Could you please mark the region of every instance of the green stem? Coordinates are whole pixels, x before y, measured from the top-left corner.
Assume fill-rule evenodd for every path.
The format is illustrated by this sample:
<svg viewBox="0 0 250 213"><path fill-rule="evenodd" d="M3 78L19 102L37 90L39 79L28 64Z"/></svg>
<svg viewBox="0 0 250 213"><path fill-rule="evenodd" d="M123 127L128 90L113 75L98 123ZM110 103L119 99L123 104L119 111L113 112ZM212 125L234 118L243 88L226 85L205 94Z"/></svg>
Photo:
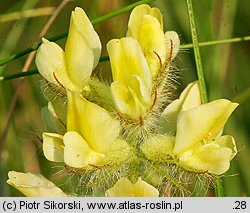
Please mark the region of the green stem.
<svg viewBox="0 0 250 213"><path fill-rule="evenodd" d="M197 34L195 21L192 3L192 0L186 0L188 11L189 20L192 38L193 45L195 58L196 65L199 83L201 94L201 98L203 103L207 103L208 101L207 92L204 75L203 71L201 58L200 54L198 38Z"/></svg>
<svg viewBox="0 0 250 213"><path fill-rule="evenodd" d="M218 40L211 41L201 42L197 45L199 45L199 47L209 46L221 44L233 43L245 41L249 41L250 40L250 36L244 36L246 37L241 37L233 38ZM185 45L181 45L182 50L183 49L186 49L193 48L194 45L192 44L183 44Z"/></svg>
<svg viewBox="0 0 250 213"><path fill-rule="evenodd" d="M151 2L155 0L142 0L126 6L122 8L116 10L110 13L95 19L91 21L93 25L95 25L105 21L114 17L122 14L129 11L135 7L141 4L146 4ZM41 44L41 42L38 43L33 45L33 46L21 51L17 53L0 60L0 66L1 66L10 62L27 54L38 49ZM49 40L54 42L63 38L67 37L68 33L66 32L63 33L55 36L54 36L48 39Z"/></svg>
<svg viewBox="0 0 250 213"><path fill-rule="evenodd" d="M32 70L31 70L24 72L14 73L6 76L2 76L0 77L0 81L5 80L9 80L21 77L28 76L36 74L38 74L38 70L36 69Z"/></svg>
<svg viewBox="0 0 250 213"><path fill-rule="evenodd" d="M100 17L92 21L91 21L93 25L98 24L111 18L118 16L131 10L135 7L142 4L146 4L150 3L156 0L142 0L138 1L132 4L126 6L120 9L118 9L106 15Z"/></svg>
<svg viewBox="0 0 250 213"><path fill-rule="evenodd" d="M225 195L224 194L223 183L222 179L218 177L217 182L216 180L216 185L217 185L215 193L216 193L216 197L224 197Z"/></svg>

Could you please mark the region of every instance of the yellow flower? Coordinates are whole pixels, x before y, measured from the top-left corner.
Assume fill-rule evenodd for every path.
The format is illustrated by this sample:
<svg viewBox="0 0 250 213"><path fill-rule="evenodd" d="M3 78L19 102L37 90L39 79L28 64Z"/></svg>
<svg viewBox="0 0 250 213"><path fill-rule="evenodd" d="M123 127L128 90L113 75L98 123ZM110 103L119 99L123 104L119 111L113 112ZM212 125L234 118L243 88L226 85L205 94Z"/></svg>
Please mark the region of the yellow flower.
<svg viewBox="0 0 250 213"><path fill-rule="evenodd" d="M195 172L207 172L219 175L229 170L230 162L236 154L237 150L234 139L232 136L227 135L221 136L224 125L233 111L238 105L237 103L233 103L224 99L219 99L206 104L201 103L200 93L197 81L188 85L181 94L179 99L174 100L171 104L169 104L163 112L160 119L159 126L157 130L158 135L145 141L141 146L142 151L149 160L160 162L175 162L179 165L187 170Z"/></svg>
<svg viewBox="0 0 250 213"><path fill-rule="evenodd" d="M50 161L59 162L63 162L72 167L80 168L93 165L100 166L108 162L106 157L108 156L109 161L112 161L112 152L115 156L115 150L121 154L120 159L117 160L116 155L115 157L117 161L111 163L118 163L125 160L129 152L127 143L119 138L120 127L119 122L112 117L106 110L99 106L86 100L78 92L68 92L67 115L67 132L63 136L56 133L43 133L43 148L45 157Z"/></svg>
<svg viewBox="0 0 250 213"><path fill-rule="evenodd" d="M148 63L152 74L153 79L159 73L159 69L163 66L167 66L174 59L177 54L179 50L180 42L177 33L173 31L169 31L164 34L163 27L163 21L161 11L157 8L151 8L149 5L143 4L134 8L130 16L128 26L127 36L130 36L138 40L146 57Z"/></svg>
<svg viewBox="0 0 250 213"><path fill-rule="evenodd" d="M107 197L157 197L159 196L159 192L156 188L139 178L135 184L132 184L127 178L123 177L124 178L120 178L113 187L107 190L105 194L106 194Z"/></svg>
<svg viewBox="0 0 250 213"><path fill-rule="evenodd" d="M40 73L46 80L62 87L66 90L67 96L67 114L64 107L59 107L57 102L50 103L43 111L43 117L47 125L50 125L48 129L51 129L58 133L51 133L47 132L43 133L43 149L45 157L50 161L59 162L64 162L70 166L80 168L92 165L102 165L106 163L118 163L124 160L127 156L129 152L128 143L119 138L120 126L119 122L112 117L108 111L96 104L92 103L81 96L81 93L91 85L86 86L92 72L99 60L101 49L101 44L99 38L87 16L81 8L77 8L72 12L68 36L66 43L65 52L55 43L44 40L37 53L36 64ZM62 111L67 115L65 120L61 113ZM122 154L118 160L116 152ZM112 162L114 156L116 161ZM93 86L93 80L91 81Z"/></svg>
<svg viewBox="0 0 250 213"><path fill-rule="evenodd" d="M113 79L114 81L111 85L111 90L115 104L119 112L128 116L133 119L138 119L144 116L148 111L151 105L152 101L151 95L152 89L152 80L150 71L147 63L140 46L136 40L129 37L119 39L114 39L108 42L107 47L108 52L110 57L110 61L112 69Z"/></svg>
<svg viewBox="0 0 250 213"><path fill-rule="evenodd" d="M237 103L233 103L224 99L219 99L206 104L204 104L186 111L181 111L178 117L177 124L176 140L173 153L178 160L178 164L188 170L196 172L207 172L219 175L229 170L230 162L237 152L235 142L232 136L227 135L219 137L219 135L223 128L227 120L233 111L238 105Z"/></svg>
<svg viewBox="0 0 250 213"><path fill-rule="evenodd" d="M166 32L164 35L162 16L159 10L145 4L135 7L131 14L128 25L127 37L120 39L112 39L107 45L107 49L109 54L113 77L114 81L111 85L111 90L114 102L121 116L125 115L125 120L130 121L138 121L140 125L144 118L153 108L159 101L157 95L158 94L162 93L165 88L161 83L165 84L170 63L174 58L179 50L180 42L178 36L175 32ZM161 88L157 88L160 84Z"/></svg>
<svg viewBox="0 0 250 213"><path fill-rule="evenodd" d="M8 174L9 180L8 178L7 183L14 187L21 192L26 196L31 197L63 197L67 196L61 189L57 187L50 181L46 179L46 178L39 174L30 173L24 173L12 171L11 170Z"/></svg>
<svg viewBox="0 0 250 213"><path fill-rule="evenodd" d="M96 66L99 60L101 49L101 44L99 38L92 25L85 13L81 8L77 7L72 13L71 17L69 30L68 37L66 42L65 53L56 43L43 39L43 42L37 51L36 62L37 67L40 73L46 80L64 88L73 91L82 91L88 80L93 70Z"/></svg>

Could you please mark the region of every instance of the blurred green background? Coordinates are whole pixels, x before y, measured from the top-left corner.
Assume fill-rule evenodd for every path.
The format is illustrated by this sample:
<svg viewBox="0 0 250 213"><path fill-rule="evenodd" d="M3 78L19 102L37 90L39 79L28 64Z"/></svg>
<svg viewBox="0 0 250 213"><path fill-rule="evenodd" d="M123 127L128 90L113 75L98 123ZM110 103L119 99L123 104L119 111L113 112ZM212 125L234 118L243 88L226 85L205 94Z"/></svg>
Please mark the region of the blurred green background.
<svg viewBox="0 0 250 213"><path fill-rule="evenodd" d="M224 133L234 136L239 152L231 164L230 170L224 175L223 180L226 196L250 196L250 98L250 72L249 68L250 54L250 41L244 42L201 47L201 56L208 90L209 100L221 98L238 101L240 105L233 114L224 129ZM0 186L0 196L20 196L19 192L6 184L8 170L40 172L48 178L54 181L57 177L53 175L56 170L55 166L44 158L41 147L41 137L44 127L40 114L41 108L47 104L40 90L40 75L34 75L25 78L19 91L15 107L11 110L11 104L20 79L5 81L0 81ZM0 0L0 59L31 46L37 41L39 34L51 15L62 1L56 0ZM229 38L250 36L250 0L193 0L199 40L201 42ZM134 2L127 0L75 0L67 3L55 20L45 37L47 38L68 31L70 12L77 6L81 6L86 12L90 19L94 19L105 14ZM180 36L181 44L191 43L191 39L185 0L156 0L150 5L159 7L163 13L165 30L175 30ZM125 13L95 26L103 45L103 55L107 55L106 50L106 43L111 39L125 36L129 13ZM193 49L186 49L180 51L175 62L181 73L179 89L172 97L177 97L180 92L188 83L197 79ZM25 56L0 67L0 76L20 72L24 66L27 56ZM110 68L107 61L99 65L94 72L111 82ZM57 42L64 47L65 38ZM36 16L27 15L27 11L31 10ZM6 120L9 121L9 127L5 129ZM29 69L35 68L34 61Z"/></svg>

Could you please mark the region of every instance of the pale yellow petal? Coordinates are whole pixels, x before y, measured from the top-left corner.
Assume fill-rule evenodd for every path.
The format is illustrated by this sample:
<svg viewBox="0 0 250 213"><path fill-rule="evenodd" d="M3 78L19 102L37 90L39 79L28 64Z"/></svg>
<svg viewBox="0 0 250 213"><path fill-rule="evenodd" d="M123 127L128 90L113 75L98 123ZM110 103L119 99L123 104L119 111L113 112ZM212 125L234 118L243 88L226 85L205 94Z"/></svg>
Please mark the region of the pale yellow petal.
<svg viewBox="0 0 250 213"><path fill-rule="evenodd" d="M150 72L145 58L143 55L141 48L136 40L132 38L124 38L119 40L112 40L108 43L107 47L110 57L111 64L113 76L114 81L111 86L111 90L113 97L114 101L119 112L121 112L133 118L137 119L145 114L149 109L151 105L151 101L152 81Z"/></svg>
<svg viewBox="0 0 250 213"><path fill-rule="evenodd" d="M79 31L82 27L79 26L84 23L87 18L85 14L82 10L77 10L77 12L72 12L69 31L65 49L65 60L67 68L67 72L70 80L75 84L80 91L83 89L90 77L94 66L94 53L90 45L86 39L83 31ZM86 29L89 34L88 27Z"/></svg>
<svg viewBox="0 0 250 213"><path fill-rule="evenodd" d="M130 79L131 85L134 85L131 87L129 87L135 91L136 95L140 101L143 105L148 106L152 104L151 92L150 88L147 88L147 86L140 76L133 74Z"/></svg>
<svg viewBox="0 0 250 213"><path fill-rule="evenodd" d="M137 119L140 117L144 117L147 113L148 112L150 107L149 105L142 102L141 101L139 98L140 98L140 94L138 97L138 91L136 91L132 89L130 87L128 88L130 93L131 97L129 104L131 110L130 114L129 112L130 117Z"/></svg>
<svg viewBox="0 0 250 213"><path fill-rule="evenodd" d="M91 22L85 13L80 7L76 7L75 9L76 10L72 12L72 16L71 19L73 23L75 28L78 30L81 35L86 41L92 50L94 54L94 61L93 68L95 68L99 61L100 56L101 52L101 43L100 39L98 35L94 29L92 24ZM83 59L84 61L86 60L84 59Z"/></svg>
<svg viewBox="0 0 250 213"><path fill-rule="evenodd" d="M134 185L134 191L135 197L157 197L159 196L159 192L156 188L144 181L143 181L140 177Z"/></svg>
<svg viewBox="0 0 250 213"><path fill-rule="evenodd" d="M164 135L157 135L157 136L150 138L141 145L141 149L142 151L145 155L147 159L157 162L166 162L173 157L173 150L175 141L175 137Z"/></svg>
<svg viewBox="0 0 250 213"><path fill-rule="evenodd" d="M166 47L166 60L170 61L169 62L173 60L176 56L179 51L180 47L180 42L178 34L174 31L168 31L165 33Z"/></svg>
<svg viewBox="0 0 250 213"><path fill-rule="evenodd" d="M161 67L165 62L167 50L166 52L166 43L164 33L159 22L155 17L148 15L144 15L143 19L142 20L140 31L138 40L142 48L144 55L145 55L153 77L157 75L158 72Z"/></svg>
<svg viewBox="0 0 250 213"><path fill-rule="evenodd" d="M127 178L123 177L118 180L114 186L106 191L105 194L108 197L133 197L133 186L132 184Z"/></svg>
<svg viewBox="0 0 250 213"><path fill-rule="evenodd" d="M64 135L63 140L65 146L64 149L64 162L69 166L79 168L85 167L89 165L99 165L102 161L105 156L104 154L101 154L97 152L92 149L91 148L81 135L76 132L72 131L69 131Z"/></svg>
<svg viewBox="0 0 250 213"><path fill-rule="evenodd" d="M58 86L62 86L63 84L63 87L67 86L70 84L69 77L68 77L66 69L64 52L56 43L48 41L49 40L43 39L42 40L43 42L37 51L36 60L35 58L36 65L40 74L48 81L58 85Z"/></svg>
<svg viewBox="0 0 250 213"><path fill-rule="evenodd" d="M44 155L49 161L58 162L62 162L64 161L63 154L63 136L60 135L56 133L46 133L46 132L42 134L43 140L43 149Z"/></svg>
<svg viewBox="0 0 250 213"><path fill-rule="evenodd" d="M218 175L222 174L228 170L230 165L230 159L232 154L232 150L230 148L222 147L221 148L218 144L214 144L210 143L212 144L207 144L195 149L190 150L183 153L179 159L179 164L188 170L195 172L207 172Z"/></svg>
<svg viewBox="0 0 250 213"><path fill-rule="evenodd" d="M167 45L163 30L163 21L161 13L158 8L152 8L149 6L144 4L137 7L131 13L128 25L128 29L127 36L130 36L138 40L142 48L143 52L146 57L148 63L153 77L157 75L159 70L163 64L165 64L167 57L166 58L167 50Z"/></svg>
<svg viewBox="0 0 250 213"><path fill-rule="evenodd" d="M118 137L120 129L119 121L112 117L109 112L97 105L88 101L82 97L79 93L75 93L68 91L68 101L67 106L68 104L67 121L67 131L76 131L81 134L91 148L96 151L100 153L106 153L110 148L115 139Z"/></svg>
<svg viewBox="0 0 250 213"><path fill-rule="evenodd" d="M161 115L159 120L159 124L157 127L157 132L161 134L164 134L175 135L177 126L177 118L179 113L181 109L181 103L179 99L175 99L177 100L172 101L165 109Z"/></svg>
<svg viewBox="0 0 250 213"><path fill-rule="evenodd" d="M201 105L201 106L191 109L187 111L182 111L178 117L177 126L176 142L174 150L174 154L178 155L187 150L193 147L203 143L208 143L217 136L222 129L229 117L233 111L238 105L237 103L233 103L228 100L223 99L219 99L209 103Z"/></svg>
<svg viewBox="0 0 250 213"><path fill-rule="evenodd" d="M113 98L114 101L118 111L134 119L138 119L140 117L138 116L143 116L147 112L149 108L147 104L143 103L139 100L139 97L141 97L140 91L135 91L129 87L126 87L122 82L116 81L111 84L111 90Z"/></svg>
<svg viewBox="0 0 250 213"><path fill-rule="evenodd" d="M231 149L232 153L230 157L230 160L232 160L237 153L237 149L235 141L233 137L229 135L225 135L220 137L219 138L212 142L213 143L217 144L221 147L226 147Z"/></svg>
<svg viewBox="0 0 250 213"><path fill-rule="evenodd" d="M151 8L149 5L143 4L134 8L130 15L129 19L127 36L131 36L137 39L139 38L140 29L143 17L148 14L157 19L161 26L161 28L163 28L163 24L162 15L159 9L157 8Z"/></svg>
<svg viewBox="0 0 250 213"><path fill-rule="evenodd" d="M9 180L8 178L7 183L11 185L21 192L26 196L31 197L63 197L67 196L61 189L55 186L52 182L48 180L40 174L28 173L24 173L12 171L11 170L8 174Z"/></svg>
<svg viewBox="0 0 250 213"><path fill-rule="evenodd" d="M144 56L141 48L138 42L134 39L130 37L119 39L114 39L108 42L107 47L108 52L110 57L110 61L112 70L112 73L114 81L121 81L124 85L129 86L133 89L133 85L131 85L130 79L131 75L135 74L141 78L144 82L147 88L151 91L152 87L152 83L151 74L146 60Z"/></svg>
<svg viewBox="0 0 250 213"><path fill-rule="evenodd" d="M84 12L81 8L76 8L72 13L71 17L69 30L68 37L66 42L65 53L63 51L59 46L52 42L43 39L43 43L38 50L36 61L37 66L39 71L43 77L49 81L72 91L82 91L88 80L93 70L97 64L99 60L101 49L101 45L100 40L91 23L88 18Z"/></svg>
<svg viewBox="0 0 250 213"><path fill-rule="evenodd" d="M114 102L117 107L117 108L121 113L126 114L129 112L130 112L129 102L131 99L131 97L128 88L122 83L118 81L114 81L116 82L112 82L111 87L111 92Z"/></svg>
<svg viewBox="0 0 250 213"><path fill-rule="evenodd" d="M151 9L149 5L143 4L134 8L131 13L129 18L128 27L127 36L129 36L133 37L138 40L140 31L141 23L144 15L149 13L150 9Z"/></svg>
<svg viewBox="0 0 250 213"><path fill-rule="evenodd" d="M159 22L161 26L161 27L163 31L163 18L161 12L159 8L154 7L152 8L151 9L149 13L149 15L150 15L156 18Z"/></svg>
<svg viewBox="0 0 250 213"><path fill-rule="evenodd" d="M179 99L182 104L181 109L182 111L186 111L193 108L200 106L202 104L201 97L200 88L199 90L199 85L198 81L196 81L191 83L187 86L187 90L185 89L181 94Z"/></svg>
<svg viewBox="0 0 250 213"><path fill-rule="evenodd" d="M161 133L174 134L176 133L177 123L177 118L180 112L184 110L185 111L201 105L201 96L197 80L196 82L189 83L188 85L183 91L180 96L180 98L175 100L168 105L163 112L160 118L159 131Z"/></svg>
<svg viewBox="0 0 250 213"><path fill-rule="evenodd" d="M114 186L106 191L105 194L108 197L157 197L159 196L159 192L156 188L144 181L140 178L138 178L137 182L134 184L133 184L125 177L123 177L119 179Z"/></svg>

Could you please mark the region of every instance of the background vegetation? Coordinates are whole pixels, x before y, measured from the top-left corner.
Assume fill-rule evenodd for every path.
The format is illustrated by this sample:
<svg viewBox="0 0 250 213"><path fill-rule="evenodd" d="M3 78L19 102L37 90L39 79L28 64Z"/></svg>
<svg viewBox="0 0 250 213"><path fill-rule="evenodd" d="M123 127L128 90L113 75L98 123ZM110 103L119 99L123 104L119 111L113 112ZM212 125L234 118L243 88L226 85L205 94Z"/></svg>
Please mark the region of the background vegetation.
<svg viewBox="0 0 250 213"><path fill-rule="evenodd" d="M38 74L27 77L22 81L18 79L0 81L0 196L17 196L21 195L14 189L6 184L8 170L40 172L45 176L54 181L59 177L53 175L56 168L44 158L41 147L41 137L44 127L40 114L41 108L47 104L41 93L39 82L41 78ZM250 74L249 70L250 48L250 41L206 46L200 48L204 72L208 89L208 96L210 101L219 98L225 98L239 102L240 105L233 114L227 124L224 132L234 136L238 147L239 153L232 162L230 170L224 175L223 180L226 196L250 196L250 190L250 101ZM51 16L63 1L57 0L0 0L0 60L31 46L38 41L39 35ZM248 0L193 0L194 11L196 20L199 42L248 36L250 35L250 4ZM73 1L67 1L45 36L47 38L68 31L70 12L77 6L81 6L92 20L93 19L134 2L130 0L77 0ZM181 44L188 44L192 41L189 27L186 0L156 0L150 5L159 7L163 13L165 30L175 30L180 36ZM95 26L103 45L103 55L107 55L106 50L106 43L112 38L119 38L124 36L126 32L129 13L125 13ZM197 79L195 62L192 48L186 48L181 50L175 62L180 69L181 75L179 87L173 97L177 97L179 93L188 83ZM27 59L27 55L0 67L0 77L14 73L21 72ZM101 76L111 82L110 68L108 62L104 62L95 69L94 73ZM63 47L66 39L61 39L58 43ZM33 60L29 69L34 69L35 65Z"/></svg>

